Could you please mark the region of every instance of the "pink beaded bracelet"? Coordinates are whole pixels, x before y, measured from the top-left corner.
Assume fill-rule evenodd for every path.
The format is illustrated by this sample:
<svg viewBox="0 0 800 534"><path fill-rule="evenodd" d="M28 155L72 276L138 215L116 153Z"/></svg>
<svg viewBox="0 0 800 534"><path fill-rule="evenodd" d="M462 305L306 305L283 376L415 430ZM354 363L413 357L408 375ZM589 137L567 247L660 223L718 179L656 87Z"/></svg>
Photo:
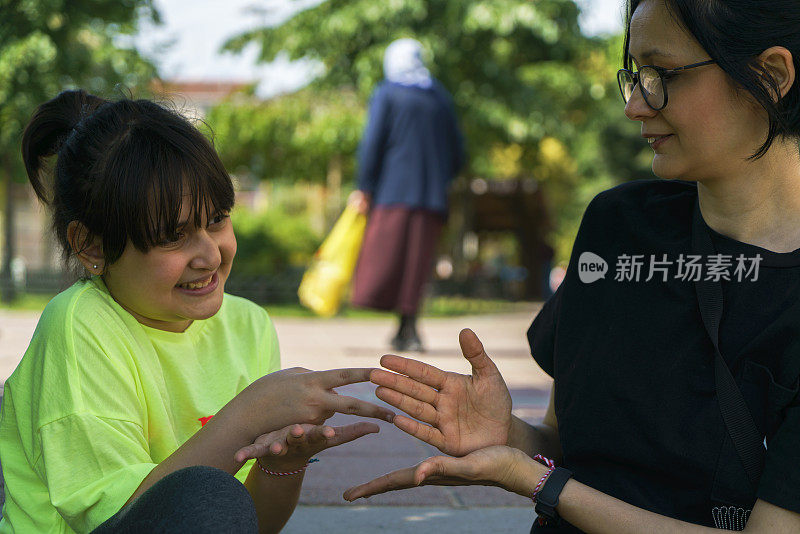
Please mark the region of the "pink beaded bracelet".
<svg viewBox="0 0 800 534"><path fill-rule="evenodd" d="M300 468L296 470L285 472L272 471L267 469L261 464L260 459L255 459L259 467L264 473L275 476L286 476L298 474L303 472L312 463L320 461L312 457L305 465Z"/></svg>

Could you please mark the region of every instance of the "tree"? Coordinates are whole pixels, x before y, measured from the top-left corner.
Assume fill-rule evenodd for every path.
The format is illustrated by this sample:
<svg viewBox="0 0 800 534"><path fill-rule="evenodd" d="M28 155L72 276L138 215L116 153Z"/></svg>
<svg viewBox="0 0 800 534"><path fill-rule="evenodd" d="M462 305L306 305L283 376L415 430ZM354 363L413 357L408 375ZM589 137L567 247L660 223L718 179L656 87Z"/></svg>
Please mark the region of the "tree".
<svg viewBox="0 0 800 534"><path fill-rule="evenodd" d="M0 0L0 174L5 185L5 207L4 212L5 242L0 280L3 301L13 299L14 288L11 282L11 261L14 255L14 204L13 183L23 181L24 174L20 154L21 132L36 106L65 89L79 87L100 95L111 95L119 83L125 91L146 87L155 74L155 68L141 57L133 47L121 44L121 37L135 33L139 19L146 18L160 22L152 0L42 0L35 2L16 0Z"/></svg>
<svg viewBox="0 0 800 534"><path fill-rule="evenodd" d="M583 209L596 191L642 172L632 153L622 157L604 150L609 142L626 148L637 139L636 127L624 117L614 77L622 46L619 38L590 38L583 35L578 25L579 7L571 0L482 0L329 0L299 12L275 27L258 28L229 40L224 49L236 52L253 43L260 47L260 61L271 61L283 53L291 59L310 59L321 63L323 71L300 96L281 97L269 104L277 124L281 105L325 106L335 93L355 94L358 105L339 109L341 118L350 126L363 123L363 110L370 92L382 77L382 56L387 45L394 39L411 36L421 41L430 54L431 71L452 93L467 141L470 165L465 174L493 178L533 176L542 184L557 215L555 236L562 260L567 255ZM283 118L287 122L269 136L270 150L277 154L287 147L300 156L319 149L311 143L298 143L293 128L299 124ZM282 176L309 176L304 172L293 172L290 162L275 162ZM344 144L345 167L351 167L355 145ZM266 167L261 177L277 177Z"/></svg>

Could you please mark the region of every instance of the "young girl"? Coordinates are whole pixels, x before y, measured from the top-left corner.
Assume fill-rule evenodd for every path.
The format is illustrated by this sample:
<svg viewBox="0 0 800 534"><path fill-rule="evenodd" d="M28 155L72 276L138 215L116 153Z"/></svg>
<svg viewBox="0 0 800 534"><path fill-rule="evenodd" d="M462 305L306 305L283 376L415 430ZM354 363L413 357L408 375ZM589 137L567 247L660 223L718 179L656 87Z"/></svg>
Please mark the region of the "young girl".
<svg viewBox="0 0 800 534"><path fill-rule="evenodd" d="M473 377L463 377L399 357L384 357L383 365L402 374L374 371L378 396L429 424L398 416L394 424L459 458L437 457L346 492L348 500L426 482L495 484L535 499L537 511L546 524L535 523L533 532L600 533L712 532L716 528L771 534L800 532L800 154L797 147L800 136L800 2L785 0L632 0L629 5L624 68L617 75L628 118L641 122L642 135L654 150L653 172L664 180L631 182L599 194L585 211L565 280L534 321L528 335L533 357L555 382L544 423L533 427L511 416L511 400L500 375L473 334L462 332L462 349L473 365ZM609 265L604 277L590 276L599 265L598 256ZM538 453L558 463L554 468L533 459Z"/></svg>
<svg viewBox="0 0 800 534"><path fill-rule="evenodd" d="M0 532L89 532L101 525L97 532L272 532L280 530L295 508L306 462L315 452L379 430L373 423L359 423L336 429L320 425L336 411L392 420L390 411L334 392L333 387L368 379L368 368L315 372L298 369L280 370L277 335L269 317L258 305L223 293L237 247L229 216L235 198L231 180L209 142L187 120L155 103L142 100L106 101L81 91L67 91L39 107L25 131L21 148L29 179L40 199L52 205L54 230L66 256L77 261L90 274L47 304L24 358L5 385L0 426L0 451L6 498ZM44 159L57 154L52 187L43 180ZM266 440L273 444L269 451L255 444Z"/></svg>

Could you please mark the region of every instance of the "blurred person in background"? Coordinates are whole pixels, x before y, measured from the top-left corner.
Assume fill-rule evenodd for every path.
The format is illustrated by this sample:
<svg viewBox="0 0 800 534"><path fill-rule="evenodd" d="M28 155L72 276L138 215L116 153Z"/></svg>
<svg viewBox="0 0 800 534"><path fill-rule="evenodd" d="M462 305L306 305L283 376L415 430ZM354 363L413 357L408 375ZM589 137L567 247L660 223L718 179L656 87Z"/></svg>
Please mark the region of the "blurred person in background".
<svg viewBox="0 0 800 534"><path fill-rule="evenodd" d="M391 343L393 350L422 351L423 347L416 328L416 320L424 286L429 276L438 240L448 212L447 187L464 163L463 142L449 93L431 75L423 61L421 43L409 38L394 41L387 48L384 59L385 80L377 86L371 98L367 125L359 149L359 168L357 190L352 193L348 202L370 216L355 274L352 304L359 307L396 311L399 315L399 328Z"/></svg>

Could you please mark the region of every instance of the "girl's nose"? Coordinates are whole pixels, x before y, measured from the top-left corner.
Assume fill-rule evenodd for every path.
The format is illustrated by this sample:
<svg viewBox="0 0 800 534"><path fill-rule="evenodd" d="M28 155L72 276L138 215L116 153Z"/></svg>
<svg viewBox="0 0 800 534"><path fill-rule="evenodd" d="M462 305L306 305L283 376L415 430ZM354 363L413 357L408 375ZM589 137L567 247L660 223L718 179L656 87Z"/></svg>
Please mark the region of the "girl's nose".
<svg viewBox="0 0 800 534"><path fill-rule="evenodd" d="M190 267L194 269L214 271L220 266L221 260L221 254L219 245L214 237L205 230L199 230L195 235L195 247L194 254L190 263Z"/></svg>

